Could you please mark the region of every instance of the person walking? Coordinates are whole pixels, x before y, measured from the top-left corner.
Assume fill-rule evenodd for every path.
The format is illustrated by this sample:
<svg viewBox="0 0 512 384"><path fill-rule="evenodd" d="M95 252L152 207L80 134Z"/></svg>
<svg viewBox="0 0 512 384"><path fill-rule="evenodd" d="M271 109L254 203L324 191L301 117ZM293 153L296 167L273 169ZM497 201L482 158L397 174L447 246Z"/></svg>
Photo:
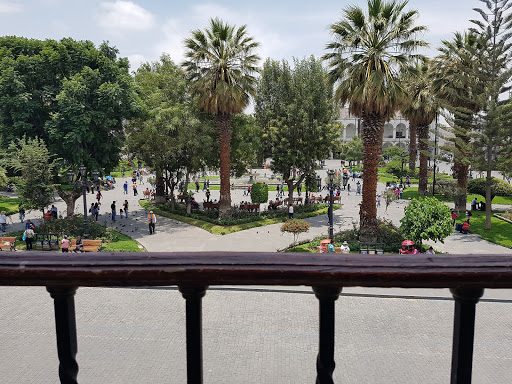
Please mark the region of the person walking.
<svg viewBox="0 0 512 384"><path fill-rule="evenodd" d="M25 218L25 211L21 204L19 204L19 214L20 222L23 222Z"/></svg>
<svg viewBox="0 0 512 384"><path fill-rule="evenodd" d="M94 208L94 213L95 221L98 221L99 209L99 204L97 203L95 203Z"/></svg>
<svg viewBox="0 0 512 384"><path fill-rule="evenodd" d="M451 217L453 221L452 222L452 226L455 226L455 222L457 217L459 217L455 211L455 210L452 209L451 212Z"/></svg>
<svg viewBox="0 0 512 384"><path fill-rule="evenodd" d="M292 204L289 204L288 211L289 215L289 219L293 219L294 217L294 208Z"/></svg>
<svg viewBox="0 0 512 384"><path fill-rule="evenodd" d="M116 207L115 203L117 202L113 201L113 203L111 205L112 218L112 222L116 223Z"/></svg>
<svg viewBox="0 0 512 384"><path fill-rule="evenodd" d="M124 194L128 194L128 183L126 180L125 183L123 185L123 192Z"/></svg>
<svg viewBox="0 0 512 384"><path fill-rule="evenodd" d="M380 194L378 195L377 196L377 207L380 207L381 205L381 198Z"/></svg>
<svg viewBox="0 0 512 384"><path fill-rule="evenodd" d="M134 196L137 196L138 194L137 188L137 184L135 182L132 187L133 189Z"/></svg>
<svg viewBox="0 0 512 384"><path fill-rule="evenodd" d="M96 197L98 204L99 205L101 205L101 200L102 196L101 191L98 190Z"/></svg>
<svg viewBox="0 0 512 384"><path fill-rule="evenodd" d="M148 215L148 219L149 231L150 235L154 234L155 232L156 217L152 210L150 211Z"/></svg>
<svg viewBox="0 0 512 384"><path fill-rule="evenodd" d="M6 222L7 222L6 211L1 211L0 216L0 223L2 232L5 232Z"/></svg>
<svg viewBox="0 0 512 384"><path fill-rule="evenodd" d="M127 200L125 200L123 204L124 211L126 219L127 217L128 219L128 209L129 205Z"/></svg>

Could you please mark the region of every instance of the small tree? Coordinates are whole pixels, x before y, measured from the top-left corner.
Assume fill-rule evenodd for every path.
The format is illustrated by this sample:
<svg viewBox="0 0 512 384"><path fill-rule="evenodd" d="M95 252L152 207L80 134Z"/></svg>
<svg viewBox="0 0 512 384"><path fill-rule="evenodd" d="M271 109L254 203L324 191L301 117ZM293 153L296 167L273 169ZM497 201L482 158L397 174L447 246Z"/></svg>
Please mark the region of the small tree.
<svg viewBox="0 0 512 384"><path fill-rule="evenodd" d="M310 227L311 227L311 224L303 220L297 219L290 219L285 222L281 227L281 232L286 232L293 233L294 237L294 244L295 244L300 233L307 232L308 232Z"/></svg>
<svg viewBox="0 0 512 384"><path fill-rule="evenodd" d="M491 181L491 188L490 192L491 202L495 196L512 196L512 186L505 181L497 178L493 177ZM474 194L479 194L485 196L486 192L486 188L487 182L486 178L480 178L478 179L473 179L468 181L468 192Z"/></svg>
<svg viewBox="0 0 512 384"><path fill-rule="evenodd" d="M387 213L388 206L395 201L396 201L396 196L393 190L388 190L383 193L383 197L386 207L386 211Z"/></svg>
<svg viewBox="0 0 512 384"><path fill-rule="evenodd" d="M453 228L450 213L450 208L446 205L435 198L427 197L414 199L405 209L404 217L400 220L401 224L400 229L406 236L417 243L421 246L423 240L428 240L439 241L443 243L445 238L453 232Z"/></svg>
<svg viewBox="0 0 512 384"><path fill-rule="evenodd" d="M259 204L266 203L268 200L268 185L264 183L256 183L252 185L251 190L251 199L252 203Z"/></svg>
<svg viewBox="0 0 512 384"><path fill-rule="evenodd" d="M22 203L25 209L35 209L43 211L54 199L55 189L52 181L55 165L55 160L52 161L49 151L43 141L37 138L32 139L24 137L9 145L9 149L10 155L8 159L8 164L13 170L22 176L17 177L15 182L18 193L22 199Z"/></svg>

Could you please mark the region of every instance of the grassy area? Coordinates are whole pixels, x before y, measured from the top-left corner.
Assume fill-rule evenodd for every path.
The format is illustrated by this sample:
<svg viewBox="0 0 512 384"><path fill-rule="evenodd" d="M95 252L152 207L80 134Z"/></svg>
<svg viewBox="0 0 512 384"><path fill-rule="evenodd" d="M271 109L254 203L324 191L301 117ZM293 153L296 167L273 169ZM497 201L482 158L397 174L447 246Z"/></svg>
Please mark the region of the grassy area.
<svg viewBox="0 0 512 384"><path fill-rule="evenodd" d="M379 168L378 181L383 183L396 181L400 181L400 178L393 175L385 172L385 168ZM442 173L436 173L436 180L445 179L452 179L454 178L450 175ZM417 178L410 178L411 184L417 184L419 183L419 179ZM405 183L405 181L407 174L405 168L404 169L404 174L403 179ZM428 177L428 182L431 183L433 182L433 176Z"/></svg>
<svg viewBox="0 0 512 384"><path fill-rule="evenodd" d="M151 202L146 200L140 200L140 204L144 209L153 210L155 214L196 226L209 232L216 235L224 235L252 228L275 224L283 222L287 220L287 217L269 218L262 218L258 220L242 224L225 226L211 223L206 221L165 211L158 208ZM328 209L327 207L314 211L300 214L296 213L294 218L302 219L322 215L327 213ZM339 209L343 205L335 204L334 209Z"/></svg>
<svg viewBox="0 0 512 384"><path fill-rule="evenodd" d="M510 248L512 248L512 224L493 216L491 219L491 230L485 230L485 212L475 211L473 214L470 221L470 232L478 234L484 239L491 242Z"/></svg>
<svg viewBox="0 0 512 384"><path fill-rule="evenodd" d="M113 231L113 237L118 239L114 241L103 243L101 252L141 252L146 250L144 249L139 249L139 243L133 239L128 236L118 232Z"/></svg>
<svg viewBox="0 0 512 384"><path fill-rule="evenodd" d="M423 196L418 195L418 187L411 187L406 189L405 188L403 195L403 199L408 199L409 197L412 199L417 198ZM512 196L497 196L492 200L492 204L497 204L512 205ZM476 197L478 201L482 201L485 202L485 198L481 195L475 194L467 194L467 203L471 203L472 200ZM437 194L435 196L438 200L446 202L453 202L453 199L444 197L443 195Z"/></svg>
<svg viewBox="0 0 512 384"><path fill-rule="evenodd" d="M8 198L0 198L0 211L6 211L6 214L9 215L13 214L18 213L18 207L22 199L18 198L10 198L6 197Z"/></svg>

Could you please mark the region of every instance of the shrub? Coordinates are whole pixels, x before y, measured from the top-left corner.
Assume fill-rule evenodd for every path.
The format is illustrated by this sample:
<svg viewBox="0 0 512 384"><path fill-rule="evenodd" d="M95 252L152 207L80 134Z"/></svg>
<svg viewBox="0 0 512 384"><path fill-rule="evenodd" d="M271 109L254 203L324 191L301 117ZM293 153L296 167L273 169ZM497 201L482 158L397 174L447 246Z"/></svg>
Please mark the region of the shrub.
<svg viewBox="0 0 512 384"><path fill-rule="evenodd" d="M496 196L512 196L512 186L505 181L494 177L491 180L491 201ZM475 194L479 194L485 197L486 195L486 178L480 178L476 179L469 180L467 185L469 193Z"/></svg>
<svg viewBox="0 0 512 384"><path fill-rule="evenodd" d="M388 163L385 169L386 173L392 174L394 176L398 178L400 178L402 174L402 165L401 161L393 160L392 161ZM407 170L405 169L404 169L404 174ZM405 168L405 164L404 163L404 167Z"/></svg>
<svg viewBox="0 0 512 384"><path fill-rule="evenodd" d="M252 203L259 204L266 203L268 200L268 185L264 183L256 183L252 185L251 190L251 199Z"/></svg>
<svg viewBox="0 0 512 384"><path fill-rule="evenodd" d="M286 232L293 233L294 237L294 243L296 242L297 238L300 233L308 232L310 227L311 227L311 224L303 220L299 219L290 219L285 222L281 227L281 232Z"/></svg>
<svg viewBox="0 0 512 384"><path fill-rule="evenodd" d="M83 215L77 214L67 218L57 219L52 219L44 222L36 228L36 233L46 234L47 233L56 234L60 236L67 235L72 238L83 235L83 226L84 222ZM99 224L96 221L88 220L89 234L89 238L94 239L100 239L112 241L117 241L116 235L109 231L108 231L106 226Z"/></svg>

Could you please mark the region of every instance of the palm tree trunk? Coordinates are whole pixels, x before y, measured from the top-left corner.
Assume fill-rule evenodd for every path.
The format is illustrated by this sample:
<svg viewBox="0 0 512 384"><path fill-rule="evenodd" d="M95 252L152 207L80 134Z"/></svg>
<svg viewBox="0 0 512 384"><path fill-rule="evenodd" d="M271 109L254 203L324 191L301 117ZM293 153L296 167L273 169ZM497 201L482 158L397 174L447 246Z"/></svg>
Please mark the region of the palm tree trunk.
<svg viewBox="0 0 512 384"><path fill-rule="evenodd" d="M418 194L423 195L427 189L428 179L427 167L428 155L427 156L428 148L428 140L429 126L428 125L424 126L417 126L418 136L418 144L420 156L419 182Z"/></svg>
<svg viewBox="0 0 512 384"><path fill-rule="evenodd" d="M156 186L155 199L155 203L159 204L164 203L165 203L165 194L164 196L165 189L162 169L159 167L156 168L155 182Z"/></svg>
<svg viewBox="0 0 512 384"><path fill-rule="evenodd" d="M227 217L231 208L230 185L230 155L231 147L230 149L231 133L231 116L223 114L216 114L216 124L218 133L220 160L220 182L219 217Z"/></svg>
<svg viewBox="0 0 512 384"><path fill-rule="evenodd" d="M360 234L366 236L371 236L377 232L377 217L376 196L378 173L378 166L382 153L383 134L385 121L384 117L378 114L369 114L363 116L362 132L363 152L363 163L364 175L362 193L362 201L360 209Z"/></svg>
<svg viewBox="0 0 512 384"><path fill-rule="evenodd" d="M412 175L415 171L416 167L416 163L417 141L417 127L413 125L410 125L409 134L410 134L409 153L409 169Z"/></svg>

